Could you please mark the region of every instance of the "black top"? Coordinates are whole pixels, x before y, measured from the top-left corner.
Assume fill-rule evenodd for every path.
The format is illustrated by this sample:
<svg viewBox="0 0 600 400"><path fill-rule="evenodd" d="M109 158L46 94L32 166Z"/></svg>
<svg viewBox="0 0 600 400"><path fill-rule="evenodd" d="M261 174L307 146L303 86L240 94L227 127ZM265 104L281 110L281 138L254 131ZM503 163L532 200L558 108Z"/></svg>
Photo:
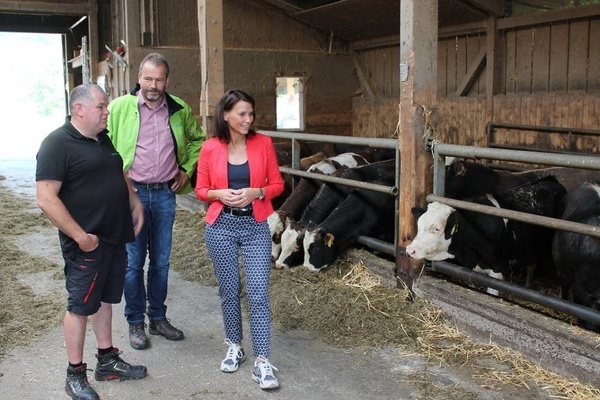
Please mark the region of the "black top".
<svg viewBox="0 0 600 400"><path fill-rule="evenodd" d="M238 189L245 188L250 186L250 176L249 165L247 161L244 163L239 165L228 163L228 180L230 189Z"/></svg>
<svg viewBox="0 0 600 400"><path fill-rule="evenodd" d="M135 240L129 202L129 193L122 170L123 160L104 131L99 134L97 141L81 135L68 120L63 126L50 133L42 142L37 157L36 180L52 180L61 181L62 185L58 195L75 221L88 233L96 234L101 241L112 244L122 244ZM59 230L59 236L63 253L69 253L79 248L76 242Z"/></svg>

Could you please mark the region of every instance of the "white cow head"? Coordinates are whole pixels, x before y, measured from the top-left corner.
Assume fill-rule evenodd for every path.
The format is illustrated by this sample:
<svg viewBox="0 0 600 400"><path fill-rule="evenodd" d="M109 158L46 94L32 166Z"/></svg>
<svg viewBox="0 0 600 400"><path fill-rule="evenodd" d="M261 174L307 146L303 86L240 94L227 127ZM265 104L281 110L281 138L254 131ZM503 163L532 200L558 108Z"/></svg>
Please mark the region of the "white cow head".
<svg viewBox="0 0 600 400"><path fill-rule="evenodd" d="M280 253L281 249L281 236L284 229L284 225L278 212L276 211L269 215L267 219L270 231L272 242L272 250L271 259L276 260Z"/></svg>
<svg viewBox="0 0 600 400"><path fill-rule="evenodd" d="M300 260L303 253L299 243L301 243L304 232L300 224L296 223L289 218L286 217L285 228L281 236L281 251L275 263L276 268L286 268L294 266L291 261L296 259ZM292 256L297 253L301 253L293 257Z"/></svg>
<svg viewBox="0 0 600 400"><path fill-rule="evenodd" d="M451 241L451 236L447 238L445 232L448 219L451 214L455 211L453 208L438 202L433 202L428 205L427 211L418 217L418 224L417 234L413 241L406 249L407 255L415 259L425 259L433 261L444 260L455 257L448 252Z"/></svg>

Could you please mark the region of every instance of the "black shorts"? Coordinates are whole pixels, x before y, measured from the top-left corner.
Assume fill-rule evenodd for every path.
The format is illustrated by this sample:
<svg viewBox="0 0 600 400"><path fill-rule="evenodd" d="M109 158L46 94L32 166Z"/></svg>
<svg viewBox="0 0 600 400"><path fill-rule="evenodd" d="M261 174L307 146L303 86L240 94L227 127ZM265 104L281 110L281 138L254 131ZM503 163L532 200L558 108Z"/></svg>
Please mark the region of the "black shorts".
<svg viewBox="0 0 600 400"><path fill-rule="evenodd" d="M76 314L87 316L95 314L98 310L102 302L115 304L120 302L123 294L125 272L127 265L127 259L125 245L116 245L106 244L101 241L96 249L90 252L84 252L79 249L65 256L65 265L66 287L68 294L67 310Z"/></svg>

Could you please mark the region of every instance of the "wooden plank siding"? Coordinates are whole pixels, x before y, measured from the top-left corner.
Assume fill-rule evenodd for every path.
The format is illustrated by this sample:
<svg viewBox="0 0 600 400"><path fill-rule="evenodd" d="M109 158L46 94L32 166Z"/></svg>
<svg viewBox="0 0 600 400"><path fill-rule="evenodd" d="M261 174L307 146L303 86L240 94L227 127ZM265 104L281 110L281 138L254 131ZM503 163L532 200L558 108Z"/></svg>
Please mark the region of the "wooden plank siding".
<svg viewBox="0 0 600 400"><path fill-rule="evenodd" d="M439 139L446 143L467 144L487 147L486 126L489 121L526 125L588 129L600 129L600 67L600 16L571 21L547 22L540 25L508 28L499 32L503 45L503 62L500 95L486 98L485 81L486 67L466 96L456 97L456 87L463 80L476 53L487 41L484 33L442 38L438 41L438 75L437 106L434 110L434 125ZM391 100L353 100L353 134L358 136L377 137L389 137L398 120L394 103L396 92L388 90L387 78L399 75L399 60L385 56L390 52L390 47L383 49L370 49L359 53L374 89L380 96ZM583 136L575 139L571 145L561 135L512 130L497 133L495 140L500 143L541 147L556 150L596 151L599 147L598 138ZM383 74L391 67L396 69L390 74Z"/></svg>
<svg viewBox="0 0 600 400"><path fill-rule="evenodd" d="M597 130L600 126L600 99L597 95L579 94L566 95L550 94L541 94L525 95L511 94L494 96L492 113L496 122L526 125ZM481 146L488 146L485 133L488 121L484 117L488 102L484 97L439 98L434 121L438 139L445 143ZM555 133L498 129L494 133L494 143L512 146L526 146L554 151L575 151L583 153L600 154L600 136L573 134L570 143L568 135Z"/></svg>
<svg viewBox="0 0 600 400"><path fill-rule="evenodd" d="M172 46L197 48L199 44L198 15L197 12L197 0L179 0L176 2L166 1L168 2L160 1L156 2L157 11L156 16L158 19L158 32L154 32L157 37L157 46Z"/></svg>

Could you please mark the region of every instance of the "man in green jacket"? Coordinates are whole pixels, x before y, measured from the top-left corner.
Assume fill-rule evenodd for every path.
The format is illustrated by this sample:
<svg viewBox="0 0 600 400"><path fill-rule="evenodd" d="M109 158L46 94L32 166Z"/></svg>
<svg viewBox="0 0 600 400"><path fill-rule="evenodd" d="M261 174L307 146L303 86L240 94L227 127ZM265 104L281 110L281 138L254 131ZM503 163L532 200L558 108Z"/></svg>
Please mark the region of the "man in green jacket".
<svg viewBox="0 0 600 400"><path fill-rule="evenodd" d="M165 301L167 296L168 278L176 202L175 194L185 194L192 190L191 178L195 173L200 148L206 137L193 114L192 109L181 99L166 92L169 76L169 66L165 57L157 53L151 53L142 60L139 70L138 83L133 91L112 101L108 107L110 112L108 123L109 136L123 160L124 170L132 182L144 207L144 225L135 242L127 244L128 267L126 271L124 293L126 302L125 316L129 324L130 345L135 349L146 349L151 345L145 332L145 313L149 320L149 333L162 336L170 340L180 340L184 338L183 332L173 326L167 318ZM148 255L150 259L144 283L144 266Z"/></svg>

